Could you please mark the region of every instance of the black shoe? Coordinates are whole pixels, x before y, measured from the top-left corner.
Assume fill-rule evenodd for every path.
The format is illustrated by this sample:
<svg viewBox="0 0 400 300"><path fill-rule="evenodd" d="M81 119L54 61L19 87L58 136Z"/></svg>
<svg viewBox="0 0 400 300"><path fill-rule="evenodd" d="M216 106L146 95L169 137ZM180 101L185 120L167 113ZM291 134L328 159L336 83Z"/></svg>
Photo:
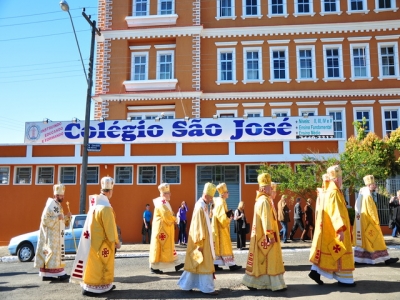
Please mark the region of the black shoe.
<svg viewBox="0 0 400 300"><path fill-rule="evenodd" d="M70 275L65 274L63 275L58 277L59 280L62 281L69 280L70 276Z"/></svg>
<svg viewBox="0 0 400 300"><path fill-rule="evenodd" d="M320 280L320 275L317 271L313 270L309 273L309 275L308 276L318 284L323 286L324 282Z"/></svg>
<svg viewBox="0 0 400 300"><path fill-rule="evenodd" d="M175 267L175 271L177 272L184 267L184 264L182 263L176 266Z"/></svg>
<svg viewBox="0 0 400 300"><path fill-rule="evenodd" d="M241 267L243 266L235 265L233 266L229 266L230 271L235 271L243 268Z"/></svg>
<svg viewBox="0 0 400 300"><path fill-rule="evenodd" d="M155 269L151 268L151 273L154 274L163 274L163 271L159 270L160 269Z"/></svg>
<svg viewBox="0 0 400 300"><path fill-rule="evenodd" d="M342 287L355 287L356 285L356 283L354 282L350 284L342 283L343 282L338 282L338 285Z"/></svg>
<svg viewBox="0 0 400 300"><path fill-rule="evenodd" d="M44 277L46 276L42 277L42 281L51 281L57 279L56 277Z"/></svg>
<svg viewBox="0 0 400 300"><path fill-rule="evenodd" d="M92 293L94 292L87 291L82 288L82 295L85 296L94 297L98 295L97 293Z"/></svg>
<svg viewBox="0 0 400 300"><path fill-rule="evenodd" d="M258 290L257 289L257 288L246 286L249 290L254 291Z"/></svg>
<svg viewBox="0 0 400 300"><path fill-rule="evenodd" d="M395 263L400 259L398 258L390 258L384 262L386 263L384 264L389 265Z"/></svg>
<svg viewBox="0 0 400 300"><path fill-rule="evenodd" d="M215 271L219 271L223 270L223 268L218 266L219 265L214 265L215 269Z"/></svg>
<svg viewBox="0 0 400 300"><path fill-rule="evenodd" d="M284 243L291 243L287 240L285 241L282 242Z"/></svg>

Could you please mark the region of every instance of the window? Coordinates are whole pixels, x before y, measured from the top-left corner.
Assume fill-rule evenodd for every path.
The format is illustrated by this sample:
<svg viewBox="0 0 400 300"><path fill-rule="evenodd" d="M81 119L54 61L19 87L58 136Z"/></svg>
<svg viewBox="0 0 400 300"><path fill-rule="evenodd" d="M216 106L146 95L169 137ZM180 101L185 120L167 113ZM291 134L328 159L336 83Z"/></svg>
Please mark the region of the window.
<svg viewBox="0 0 400 300"><path fill-rule="evenodd" d="M260 4L260 0L242 0L242 2L243 16L247 17L252 16L260 16L261 14L260 10L261 10Z"/></svg>
<svg viewBox="0 0 400 300"><path fill-rule="evenodd" d="M134 0L134 6L133 4L134 9L133 14L135 16L147 16L149 13L149 5L150 0Z"/></svg>
<svg viewBox="0 0 400 300"><path fill-rule="evenodd" d="M140 112L135 113L128 113L128 117L131 117L131 120L153 120L160 116L161 112ZM161 118L166 119L174 119L175 117L175 116L174 112L164 112L164 116Z"/></svg>
<svg viewBox="0 0 400 300"><path fill-rule="evenodd" d="M246 180L245 183L247 184L254 183L258 183L257 179L258 175L258 172L256 172L260 169L260 165L246 165L245 168L245 176Z"/></svg>
<svg viewBox="0 0 400 300"><path fill-rule="evenodd" d="M246 109L245 111L244 109L244 114L247 115L248 118L259 117L263 117L263 110L251 109Z"/></svg>
<svg viewBox="0 0 400 300"><path fill-rule="evenodd" d="M132 184L133 182L133 167L131 166L116 166L115 169L115 183L120 184Z"/></svg>
<svg viewBox="0 0 400 300"><path fill-rule="evenodd" d="M296 47L297 57L297 81L312 80L316 81L315 74L316 74L315 67L315 47L313 46L298 46Z"/></svg>
<svg viewBox="0 0 400 300"><path fill-rule="evenodd" d="M380 10L387 9L391 9L395 8L395 0L376 0L376 8Z"/></svg>
<svg viewBox="0 0 400 300"><path fill-rule="evenodd" d="M262 76L262 64L261 57L262 59L261 48L259 47L255 48L244 48L243 50L244 64L243 68L244 70L244 78L243 82L245 83L250 82L258 82L262 81L263 83Z"/></svg>
<svg viewBox="0 0 400 300"><path fill-rule="evenodd" d="M313 13L313 1L307 0L295 0L295 16L296 14L303 15L301 14L305 15L305 14L309 15L309 14Z"/></svg>
<svg viewBox="0 0 400 300"><path fill-rule="evenodd" d="M162 166L162 182L169 183L180 183L180 166Z"/></svg>
<svg viewBox="0 0 400 300"><path fill-rule="evenodd" d="M299 116L302 117L317 116L318 114L318 110L315 108L307 108L303 109L299 109Z"/></svg>
<svg viewBox="0 0 400 300"><path fill-rule="evenodd" d="M217 114L219 118L232 118L237 117L237 110L232 109L232 110L225 109L223 110L217 110L216 114Z"/></svg>
<svg viewBox="0 0 400 300"><path fill-rule="evenodd" d="M269 0L268 2L269 8L269 12L268 17L279 16L287 16L286 9L286 5L287 1L285 0Z"/></svg>
<svg viewBox="0 0 400 300"><path fill-rule="evenodd" d="M54 167L38 167L37 182L37 184L53 184L54 182Z"/></svg>
<svg viewBox="0 0 400 300"><path fill-rule="evenodd" d="M15 172L15 184L31 184L31 181L32 167L16 167Z"/></svg>
<svg viewBox="0 0 400 300"><path fill-rule="evenodd" d="M219 49L217 50L218 54L218 79L217 84L224 83L232 83L236 84L236 60L235 49L229 48L225 49Z"/></svg>
<svg viewBox="0 0 400 300"><path fill-rule="evenodd" d="M384 123L384 135L390 136L391 132L395 130L399 127L399 117L398 119L399 113L398 108L381 108L383 109Z"/></svg>
<svg viewBox="0 0 400 300"><path fill-rule="evenodd" d="M270 51L271 77L270 82L279 81L287 81L289 77L288 62L288 47L272 47L271 46Z"/></svg>
<svg viewBox="0 0 400 300"><path fill-rule="evenodd" d="M131 80L147 80L148 78L148 52L132 52L132 69Z"/></svg>
<svg viewBox="0 0 400 300"><path fill-rule="evenodd" d="M370 79L370 69L369 50L369 46L367 45L362 45L359 44L355 45L350 45L351 53L351 64L352 70L351 68L352 75L351 79L353 80L358 79Z"/></svg>
<svg viewBox="0 0 400 300"><path fill-rule="evenodd" d="M348 0L348 10L353 12L356 11L365 11L366 9L366 0Z"/></svg>
<svg viewBox="0 0 400 300"><path fill-rule="evenodd" d="M332 110L328 111L328 112L330 116L331 116L333 120L334 138L344 138L344 121L343 117L344 115L344 111L342 110Z"/></svg>
<svg viewBox="0 0 400 300"><path fill-rule="evenodd" d="M341 45L329 46L325 45L323 46L324 50L324 54L323 52L325 65L324 66L325 72L325 76L324 80L326 81L330 79L343 79L342 76L342 68L343 64L342 59L342 49Z"/></svg>
<svg viewBox="0 0 400 300"><path fill-rule="evenodd" d="M372 109L370 108L354 108L354 111L355 121L362 123L363 122L363 118L365 118L366 123L365 124L365 133L367 134L372 131L373 133L373 128ZM357 132L354 133L357 134Z"/></svg>
<svg viewBox="0 0 400 300"><path fill-rule="evenodd" d="M97 166L90 166L88 167L87 168L87 183L90 184L99 184L99 167Z"/></svg>
<svg viewBox="0 0 400 300"><path fill-rule="evenodd" d="M398 50L397 43L379 43L378 46L379 63L379 67L380 74L379 79L398 77L398 70L399 66L398 59Z"/></svg>
<svg viewBox="0 0 400 300"><path fill-rule="evenodd" d="M322 0L321 6L322 8L322 12L327 13L335 13L339 12L340 6L340 0Z"/></svg>
<svg viewBox="0 0 400 300"><path fill-rule="evenodd" d="M285 117L290 116L290 110L288 109L272 109L271 113L273 117Z"/></svg>
<svg viewBox="0 0 400 300"><path fill-rule="evenodd" d="M156 182L156 166L139 166L138 169L138 184L155 184Z"/></svg>
<svg viewBox="0 0 400 300"><path fill-rule="evenodd" d="M76 184L76 167L61 167L60 170L60 182L64 184Z"/></svg>
<svg viewBox="0 0 400 300"><path fill-rule="evenodd" d="M235 0L217 0L217 17L234 17L235 11Z"/></svg>
<svg viewBox="0 0 400 300"><path fill-rule="evenodd" d="M158 7L158 14L161 15L165 15L174 14L174 0L159 0Z"/></svg>
<svg viewBox="0 0 400 300"><path fill-rule="evenodd" d="M173 79L174 77L174 51L158 51L157 54L157 79Z"/></svg>
<svg viewBox="0 0 400 300"><path fill-rule="evenodd" d="M9 184L9 178L10 172L10 168L8 167L1 166L0 169L0 185L5 184Z"/></svg>

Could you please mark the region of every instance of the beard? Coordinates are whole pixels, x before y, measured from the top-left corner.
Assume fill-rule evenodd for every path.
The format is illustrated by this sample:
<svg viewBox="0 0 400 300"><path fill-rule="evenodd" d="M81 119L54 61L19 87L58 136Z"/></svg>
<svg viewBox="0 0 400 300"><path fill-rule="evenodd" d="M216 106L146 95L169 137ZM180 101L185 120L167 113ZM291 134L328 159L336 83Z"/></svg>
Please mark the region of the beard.
<svg viewBox="0 0 400 300"><path fill-rule="evenodd" d="M63 202L63 197L57 196L56 195L56 199L59 203Z"/></svg>

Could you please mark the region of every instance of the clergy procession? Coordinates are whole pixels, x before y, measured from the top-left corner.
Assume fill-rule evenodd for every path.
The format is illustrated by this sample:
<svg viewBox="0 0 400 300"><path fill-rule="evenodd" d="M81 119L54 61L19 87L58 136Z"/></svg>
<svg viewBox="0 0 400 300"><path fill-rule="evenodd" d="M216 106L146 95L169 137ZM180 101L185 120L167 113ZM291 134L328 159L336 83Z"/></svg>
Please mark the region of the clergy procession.
<svg viewBox="0 0 400 300"><path fill-rule="evenodd" d="M202 195L195 203L188 233L185 256L180 263L175 246L175 225L178 220L171 207L171 192L169 183L163 183L158 186L159 196L153 200L154 209L150 243L149 262L150 273L154 276L166 272L184 269L176 285L184 291L198 290L204 294L218 295L219 291L215 289L216 272L226 268L230 272L242 271L242 266L236 264L230 234L230 223L234 218L233 211L228 209L226 200L230 196L226 183L215 185L209 182L205 184ZM365 187L361 188L355 204L355 220L352 233L346 203L342 191L342 172L340 166L335 165L328 168L327 173L322 176L322 187L317 189L317 197L315 211L315 222L308 220L315 225L309 257L311 265L308 277L320 286L324 284L323 278L337 281L338 289L356 286L354 275L357 265L383 263L387 266L397 262L399 258L391 258L388 253L380 226L377 208L371 194L376 188L374 175L364 176ZM114 179L108 176L101 179L100 195L89 195L89 209L72 270L70 276L65 272L64 253L64 229L70 220L71 213L64 214L62 204L65 192L65 186L61 184L54 185L54 197L48 199L41 218L40 231L34 266L39 269L39 275L43 281L68 281L80 284L83 296L95 296L107 293L117 288L114 284L114 269L115 251L121 247L116 224L116 216L110 202L113 193ZM256 195L250 233L250 241L244 273L241 283L250 291L259 290L283 291L291 288L285 284L284 276L285 270L280 240L286 244L286 228L279 229L278 220L286 226L285 218L278 216L275 202L277 185L272 181L271 174L261 172L257 179L259 186ZM289 211L285 202L279 205L278 212L285 207L285 214Z"/></svg>

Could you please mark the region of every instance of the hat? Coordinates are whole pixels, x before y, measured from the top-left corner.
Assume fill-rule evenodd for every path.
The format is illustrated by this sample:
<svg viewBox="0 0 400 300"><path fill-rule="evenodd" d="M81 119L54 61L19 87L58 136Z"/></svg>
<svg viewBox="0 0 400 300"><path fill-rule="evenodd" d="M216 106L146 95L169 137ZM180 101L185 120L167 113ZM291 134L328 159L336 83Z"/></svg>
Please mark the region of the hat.
<svg viewBox="0 0 400 300"><path fill-rule="evenodd" d="M170 191L170 185L167 183L162 183L158 186L158 190L161 192L159 193L169 193Z"/></svg>
<svg viewBox="0 0 400 300"><path fill-rule="evenodd" d="M210 182L206 183L204 187L203 194L205 194L212 197L214 196L216 190L216 186L212 183L208 183Z"/></svg>
<svg viewBox="0 0 400 300"><path fill-rule="evenodd" d="M342 171L339 165L333 165L327 169L327 174L328 174L330 179L334 179L340 177L342 177Z"/></svg>
<svg viewBox="0 0 400 300"><path fill-rule="evenodd" d="M112 190L113 188L114 183L114 179L108 176L101 178L101 189L106 190Z"/></svg>
<svg viewBox="0 0 400 300"><path fill-rule="evenodd" d="M65 191L65 186L63 184L59 183L53 186L53 189L54 195L64 195Z"/></svg>
<svg viewBox="0 0 400 300"><path fill-rule="evenodd" d="M322 176L322 180L325 181L329 181L330 179L328 174L323 174Z"/></svg>
<svg viewBox="0 0 400 300"><path fill-rule="evenodd" d="M271 184L271 175L268 173L261 173L262 174L258 175L258 177L257 179L260 187L262 187L267 186Z"/></svg>
<svg viewBox="0 0 400 300"><path fill-rule="evenodd" d="M221 183L215 188L217 189L219 194L221 195L228 191L227 187L225 183Z"/></svg>
<svg viewBox="0 0 400 300"><path fill-rule="evenodd" d="M375 184L375 180L373 175L365 175L367 176L363 177L363 182L364 180L365 185Z"/></svg>

